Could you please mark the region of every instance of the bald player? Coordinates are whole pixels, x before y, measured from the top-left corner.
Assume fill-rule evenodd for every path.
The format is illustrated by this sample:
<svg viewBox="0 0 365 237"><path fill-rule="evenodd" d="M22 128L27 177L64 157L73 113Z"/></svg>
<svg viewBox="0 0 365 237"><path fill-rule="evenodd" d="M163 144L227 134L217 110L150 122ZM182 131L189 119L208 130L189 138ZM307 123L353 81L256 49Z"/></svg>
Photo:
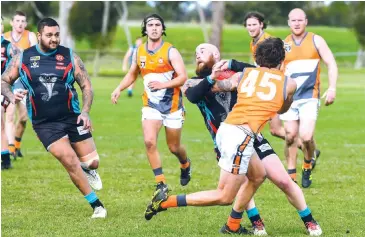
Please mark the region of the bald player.
<svg viewBox="0 0 365 237"><path fill-rule="evenodd" d="M298 209L298 213L302 219L310 236L319 236L322 232L321 228L313 218L309 209L306 205L303 194L298 186L290 179L276 154L272 151L269 155L266 151L273 150L267 142L256 149L255 145L262 139L260 132L268 120L268 116L272 117L277 113L285 112L289 108L296 86L294 81L284 76L282 72L278 70L285 56L282 39L270 38L259 44L256 55L259 68L246 68L244 72L235 74L227 80L219 80L222 64L221 62L214 66L211 74L201 81L196 87L209 83L212 91L237 91L237 102L218 129L216 140L221 156L219 160L219 165L221 169L220 181L216 190L204 191L186 195L168 196L161 192L155 194L147 209L151 210L150 219L159 212L175 207L194 206L226 205L231 204L236 196L235 208L239 202L241 207L245 207L256 190L257 186L244 186L246 173L253 168L258 168L259 163L252 163L255 150L263 160L268 177L285 192L290 203ZM220 231L225 233L245 234L239 224L239 217L240 211L233 209L226 225ZM269 92L261 87L269 87ZM272 83L266 86L266 81Z"/></svg>
<svg viewBox="0 0 365 237"><path fill-rule="evenodd" d="M338 76L338 68L334 57L326 42L322 37L311 32L306 31L308 20L305 13L302 9L297 8L290 11L288 18L288 24L291 30L291 34L286 37L284 46L286 54L283 66L286 75L291 76L296 82L298 88L293 98L294 101L288 111L280 116L280 119L284 121L286 144L285 150L288 166L288 170L296 171L297 142L299 138L303 144L304 158L302 169L302 187L307 188L312 184L312 156L316 147L314 143L313 137L320 104L320 62L322 58L328 69L329 87L326 94L325 105L330 105L334 102L336 95L336 84Z"/></svg>

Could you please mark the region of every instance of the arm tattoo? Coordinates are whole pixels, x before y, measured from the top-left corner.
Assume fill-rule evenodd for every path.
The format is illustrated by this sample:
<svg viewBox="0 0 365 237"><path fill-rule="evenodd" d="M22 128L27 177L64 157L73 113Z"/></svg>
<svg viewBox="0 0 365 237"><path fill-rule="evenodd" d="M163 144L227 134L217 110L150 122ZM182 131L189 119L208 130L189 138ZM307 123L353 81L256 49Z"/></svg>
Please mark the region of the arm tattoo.
<svg viewBox="0 0 365 237"><path fill-rule="evenodd" d="M20 54L16 54L12 59L10 63L4 72L1 76L1 94L7 99L11 102L14 103L14 95L12 91L11 86L18 77L19 75L18 68L18 64L17 64Z"/></svg>
<svg viewBox="0 0 365 237"><path fill-rule="evenodd" d="M220 91L232 91L235 87L233 85L231 80L229 79L225 80L222 80L216 81L216 85Z"/></svg>
<svg viewBox="0 0 365 237"><path fill-rule="evenodd" d="M89 76L81 59L77 54L73 53L73 55L76 67L75 70L75 79L76 81L79 85L82 91L82 95L83 105L82 112L86 112L88 113L90 111L93 100L93 95L94 97L93 90L91 84L91 82Z"/></svg>
<svg viewBox="0 0 365 237"><path fill-rule="evenodd" d="M200 83L203 79L188 79L181 88L181 89L184 94L186 90L191 87L194 87Z"/></svg>

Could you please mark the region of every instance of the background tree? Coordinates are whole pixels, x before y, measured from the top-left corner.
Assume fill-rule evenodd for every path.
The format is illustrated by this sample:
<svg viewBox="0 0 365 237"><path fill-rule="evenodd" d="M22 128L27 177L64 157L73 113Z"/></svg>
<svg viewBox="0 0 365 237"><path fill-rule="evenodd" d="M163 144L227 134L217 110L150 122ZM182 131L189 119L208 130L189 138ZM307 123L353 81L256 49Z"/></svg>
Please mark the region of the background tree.
<svg viewBox="0 0 365 237"><path fill-rule="evenodd" d="M105 2L87 2L79 1L74 3L71 9L70 14L68 20L68 24L71 34L75 39L80 40L86 40L89 44L90 48L96 49L94 60L94 74L97 75L98 71L98 64L100 56L100 51L110 46L113 41L115 31L119 17L117 10L114 8L110 8L110 4Z"/></svg>
<svg viewBox="0 0 365 237"><path fill-rule="evenodd" d="M217 46L219 50L221 46L222 33L224 21L225 9L225 2L221 1L217 2L218 1L214 1L213 3L212 1L212 31L208 42L216 46Z"/></svg>
<svg viewBox="0 0 365 237"><path fill-rule="evenodd" d="M357 55L357 59L355 64L355 68L358 69L365 67L365 29L364 25L365 21L365 2L358 2L355 6L356 11L355 12L354 28L356 35L357 38L360 45L360 48Z"/></svg>

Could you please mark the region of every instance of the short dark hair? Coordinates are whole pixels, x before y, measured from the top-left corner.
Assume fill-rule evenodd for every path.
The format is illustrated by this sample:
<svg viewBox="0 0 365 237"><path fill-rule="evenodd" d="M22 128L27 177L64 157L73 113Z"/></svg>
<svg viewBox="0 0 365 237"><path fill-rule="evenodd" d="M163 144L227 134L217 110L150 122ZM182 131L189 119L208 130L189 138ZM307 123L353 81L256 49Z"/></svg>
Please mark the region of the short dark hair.
<svg viewBox="0 0 365 237"><path fill-rule="evenodd" d="M246 28L246 23L247 19L251 18L255 18L261 23L263 23L263 29L266 29L267 27L267 23L265 22L265 18L263 14L258 12L249 12L245 15L244 20L244 25Z"/></svg>
<svg viewBox="0 0 365 237"><path fill-rule="evenodd" d="M14 17L18 15L19 16L25 16L23 17L27 18L26 14L24 12L20 11L15 11L15 12L12 19L14 19Z"/></svg>
<svg viewBox="0 0 365 237"><path fill-rule="evenodd" d="M44 18L42 19L38 22L37 29L39 33L41 33L45 26L54 27L52 26L57 26L59 27L58 23L52 18Z"/></svg>
<svg viewBox="0 0 365 237"><path fill-rule="evenodd" d="M146 30L146 26L148 22L148 21L149 18L153 18L157 19L161 22L163 30L163 35L167 36L166 35L165 30L166 30L166 26L165 26L163 18L160 15L156 14L151 14L147 16L143 19L143 21L141 27L141 31L142 37L146 36L147 35Z"/></svg>
<svg viewBox="0 0 365 237"><path fill-rule="evenodd" d="M283 42L280 38L273 38L275 37L266 39L260 43L259 43L255 53L255 59L257 64L261 67L274 68L281 64L285 57L284 43Z"/></svg>

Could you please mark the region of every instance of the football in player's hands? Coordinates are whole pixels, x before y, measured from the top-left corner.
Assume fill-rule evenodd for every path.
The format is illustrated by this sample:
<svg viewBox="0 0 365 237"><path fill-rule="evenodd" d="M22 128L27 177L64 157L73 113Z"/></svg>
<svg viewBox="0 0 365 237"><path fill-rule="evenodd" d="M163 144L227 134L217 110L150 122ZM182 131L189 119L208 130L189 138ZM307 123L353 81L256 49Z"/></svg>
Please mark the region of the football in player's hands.
<svg viewBox="0 0 365 237"><path fill-rule="evenodd" d="M217 72L218 76L217 75L216 80L222 80L227 79L233 76L236 72L231 70L223 70L225 71L221 71Z"/></svg>

